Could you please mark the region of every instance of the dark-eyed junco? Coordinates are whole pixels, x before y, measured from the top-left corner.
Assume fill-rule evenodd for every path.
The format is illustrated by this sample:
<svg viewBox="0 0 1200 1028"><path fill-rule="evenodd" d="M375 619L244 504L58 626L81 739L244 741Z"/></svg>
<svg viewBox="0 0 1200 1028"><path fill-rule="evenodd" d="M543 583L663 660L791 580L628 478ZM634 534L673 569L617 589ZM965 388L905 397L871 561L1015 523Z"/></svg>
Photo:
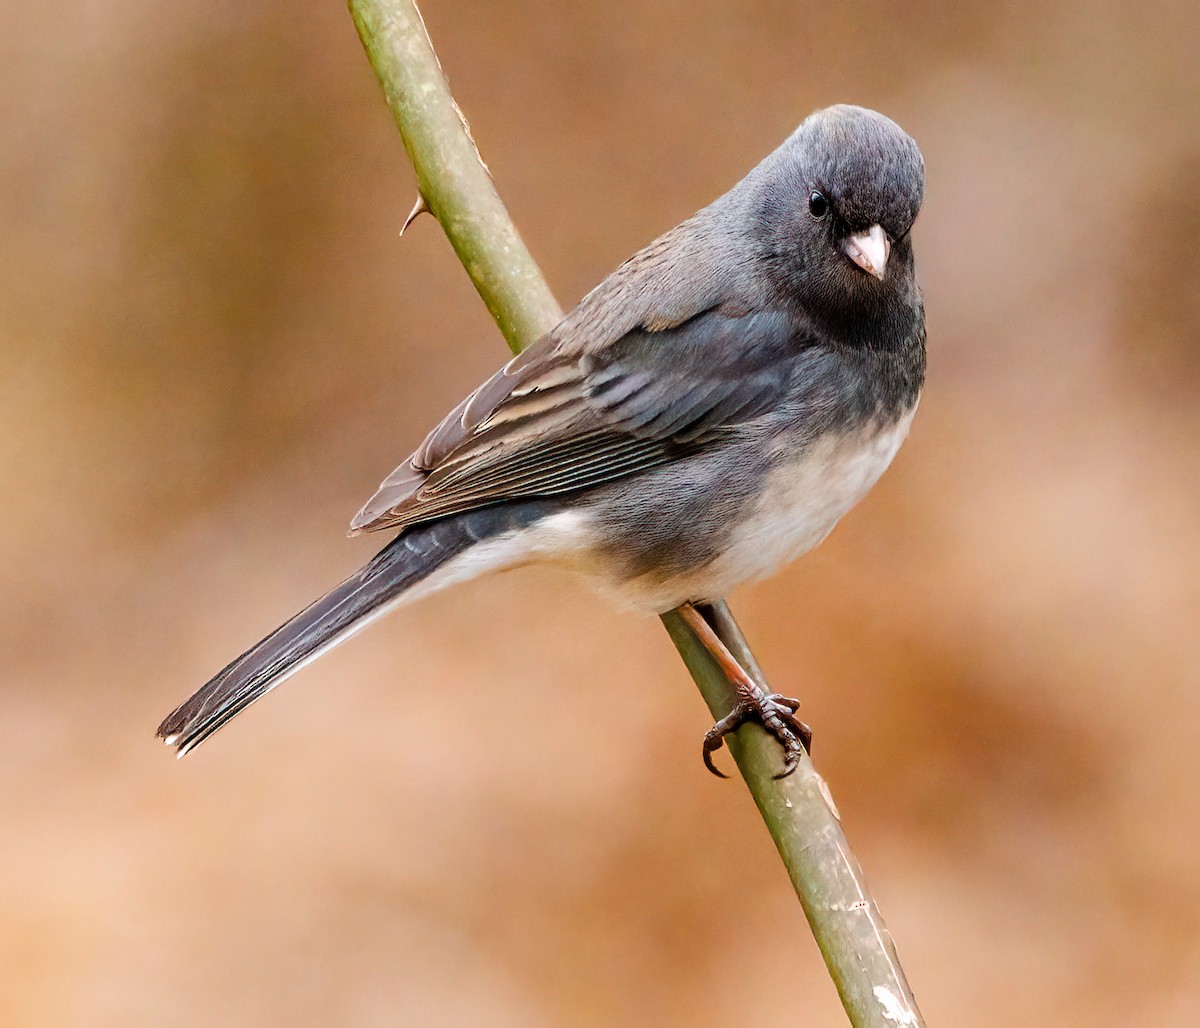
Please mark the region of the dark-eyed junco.
<svg viewBox="0 0 1200 1028"><path fill-rule="evenodd" d="M909 429L925 375L924 320L909 234L923 197L923 161L915 142L890 119L858 106L835 106L814 114L733 189L623 263L554 327L465 399L385 481L352 521L353 534L384 529L399 532L367 565L235 660L165 719L158 733L182 755L299 668L402 602L489 571L540 561L568 565L623 604L656 613L679 608L736 679L738 670L693 606L725 596L736 584L763 576L818 544L884 472ZM763 721L789 748L789 770L802 732L793 702L740 690L749 706L710 734L705 754L747 715Z"/></svg>

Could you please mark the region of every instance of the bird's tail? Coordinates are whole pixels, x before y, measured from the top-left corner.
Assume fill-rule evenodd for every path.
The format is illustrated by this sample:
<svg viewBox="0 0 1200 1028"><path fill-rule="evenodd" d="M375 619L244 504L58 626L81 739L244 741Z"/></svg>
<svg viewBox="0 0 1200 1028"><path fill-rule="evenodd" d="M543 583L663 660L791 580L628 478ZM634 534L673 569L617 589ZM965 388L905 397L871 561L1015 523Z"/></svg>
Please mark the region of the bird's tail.
<svg viewBox="0 0 1200 1028"><path fill-rule="evenodd" d="M546 514L543 503L523 503L486 508L410 528L395 539L362 568L232 662L165 718L156 733L181 756L293 673L408 597L414 586L438 587L474 576L492 568L519 563L521 546L513 544L513 534Z"/></svg>

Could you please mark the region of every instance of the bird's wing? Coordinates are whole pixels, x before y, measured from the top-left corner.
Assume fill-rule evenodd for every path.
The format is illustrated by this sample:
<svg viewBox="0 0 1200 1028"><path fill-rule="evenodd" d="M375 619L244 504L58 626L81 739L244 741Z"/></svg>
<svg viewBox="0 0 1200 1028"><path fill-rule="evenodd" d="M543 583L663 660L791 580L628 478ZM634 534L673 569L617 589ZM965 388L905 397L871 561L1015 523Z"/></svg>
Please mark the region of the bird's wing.
<svg viewBox="0 0 1200 1028"><path fill-rule="evenodd" d="M740 424L764 412L785 384L797 353L805 345L791 317L781 312L726 313L716 306L663 331L636 329L595 350L564 346L551 334L531 346L456 407L403 465L386 480L352 523L352 533L401 527L506 500L558 494L589 487L653 468L704 445L721 429Z"/></svg>

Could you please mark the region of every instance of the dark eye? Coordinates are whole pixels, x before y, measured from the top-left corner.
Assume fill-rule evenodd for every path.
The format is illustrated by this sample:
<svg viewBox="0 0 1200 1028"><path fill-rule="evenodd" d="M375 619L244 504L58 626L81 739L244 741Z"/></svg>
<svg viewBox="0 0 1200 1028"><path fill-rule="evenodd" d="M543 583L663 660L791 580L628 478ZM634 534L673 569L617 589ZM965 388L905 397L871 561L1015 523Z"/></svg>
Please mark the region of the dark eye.
<svg viewBox="0 0 1200 1028"><path fill-rule="evenodd" d="M817 191L813 191L809 198L809 210L811 215L815 218L819 219L824 217L828 210L828 202L821 192Z"/></svg>

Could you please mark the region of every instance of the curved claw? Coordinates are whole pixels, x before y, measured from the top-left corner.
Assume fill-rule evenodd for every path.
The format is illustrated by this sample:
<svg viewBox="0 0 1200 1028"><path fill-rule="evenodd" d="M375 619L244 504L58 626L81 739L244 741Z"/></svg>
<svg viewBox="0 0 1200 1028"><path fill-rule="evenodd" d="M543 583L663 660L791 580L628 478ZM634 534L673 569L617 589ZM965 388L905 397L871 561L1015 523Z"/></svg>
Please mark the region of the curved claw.
<svg viewBox="0 0 1200 1028"><path fill-rule="evenodd" d="M779 742L785 753L784 770L773 776L776 780L787 777L798 767L802 754L810 752L812 731L794 715L800 704L797 700L777 694L761 695L740 701L729 714L717 721L706 734L703 743L703 758L706 768L717 777L728 778L713 763L711 755L723 745L724 737L748 721L758 721L767 733Z"/></svg>
<svg viewBox="0 0 1200 1028"><path fill-rule="evenodd" d="M806 749L804 742L804 733L807 729L785 708L777 704L772 708L763 703L767 711L763 719L763 727L780 742L785 754L785 764L782 771L772 776L776 780L786 777L794 771L799 763L801 755ZM772 702L769 696L767 702Z"/></svg>
<svg viewBox="0 0 1200 1028"><path fill-rule="evenodd" d="M716 767L712 760L711 755L722 747L725 735L734 730L747 719L748 713L744 708L744 704L739 704L733 711L713 724L706 734L703 741L703 760L707 769L717 777L724 778L729 778Z"/></svg>
<svg viewBox="0 0 1200 1028"><path fill-rule="evenodd" d="M721 771L715 765L712 759L712 753L721 748L723 744L723 740L719 737L710 742L710 738L706 735L703 746L702 757L704 763L707 769L714 775L725 780L729 777Z"/></svg>
<svg viewBox="0 0 1200 1028"><path fill-rule="evenodd" d="M799 764L803 750L801 746L797 745L793 745L785 747L786 758L784 768L778 773L771 776L775 780L779 780L789 776L795 771Z"/></svg>

